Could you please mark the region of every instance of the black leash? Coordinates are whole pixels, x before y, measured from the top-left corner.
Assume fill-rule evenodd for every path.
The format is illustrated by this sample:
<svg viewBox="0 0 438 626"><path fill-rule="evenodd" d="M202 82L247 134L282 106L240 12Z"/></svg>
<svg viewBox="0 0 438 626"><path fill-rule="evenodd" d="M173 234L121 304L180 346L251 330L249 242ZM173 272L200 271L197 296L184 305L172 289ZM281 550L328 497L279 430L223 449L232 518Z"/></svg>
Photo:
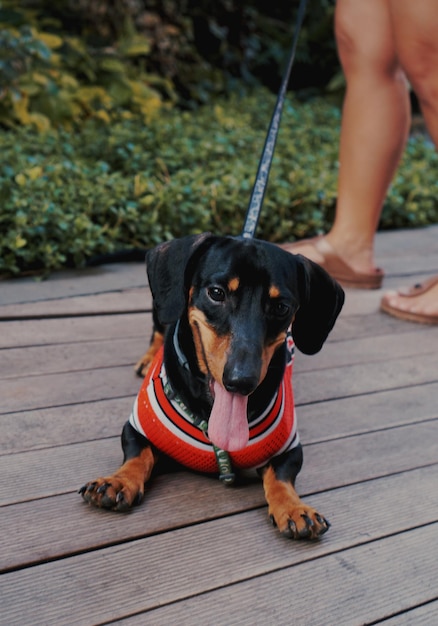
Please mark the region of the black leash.
<svg viewBox="0 0 438 626"><path fill-rule="evenodd" d="M280 124L283 107L292 67L294 62L296 49L299 35L303 21L307 0L300 0L290 56L279 92L260 160L256 177L247 211L241 237L246 238L253 238L257 227L267 186L271 166Z"/></svg>

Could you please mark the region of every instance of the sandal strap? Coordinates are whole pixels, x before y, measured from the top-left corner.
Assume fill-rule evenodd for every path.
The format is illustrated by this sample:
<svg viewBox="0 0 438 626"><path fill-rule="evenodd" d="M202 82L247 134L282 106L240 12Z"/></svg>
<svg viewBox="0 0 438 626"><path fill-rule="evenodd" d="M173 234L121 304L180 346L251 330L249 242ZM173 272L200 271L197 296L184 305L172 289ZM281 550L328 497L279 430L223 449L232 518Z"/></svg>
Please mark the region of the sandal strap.
<svg viewBox="0 0 438 626"><path fill-rule="evenodd" d="M415 297L423 294L427 292L431 289L438 284L438 275L437 275L416 284L415 285L398 289L397 292L399 296L408 297Z"/></svg>

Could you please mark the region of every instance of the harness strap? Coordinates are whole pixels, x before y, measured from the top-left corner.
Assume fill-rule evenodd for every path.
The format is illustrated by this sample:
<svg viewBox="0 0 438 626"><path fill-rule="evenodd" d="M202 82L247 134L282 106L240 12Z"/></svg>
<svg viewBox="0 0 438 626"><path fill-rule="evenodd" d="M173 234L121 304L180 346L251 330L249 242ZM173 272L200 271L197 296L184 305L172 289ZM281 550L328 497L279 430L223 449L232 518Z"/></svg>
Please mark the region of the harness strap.
<svg viewBox="0 0 438 626"><path fill-rule="evenodd" d="M217 447L216 445L212 444L218 466L219 474L219 479L227 486L234 484L236 476L233 470L230 456L228 452ZM204 433L207 438L208 424L206 420L203 420L197 425Z"/></svg>
<svg viewBox="0 0 438 626"><path fill-rule="evenodd" d="M236 476L235 472L233 470L231 459L228 452L219 448L212 443L212 445L218 467L219 479L227 486L234 484ZM197 417L189 410L172 388L168 380L166 380L164 387L164 391L167 397L172 398L172 400L182 408L187 416L192 422L194 426L198 427L204 434L208 440L208 422Z"/></svg>

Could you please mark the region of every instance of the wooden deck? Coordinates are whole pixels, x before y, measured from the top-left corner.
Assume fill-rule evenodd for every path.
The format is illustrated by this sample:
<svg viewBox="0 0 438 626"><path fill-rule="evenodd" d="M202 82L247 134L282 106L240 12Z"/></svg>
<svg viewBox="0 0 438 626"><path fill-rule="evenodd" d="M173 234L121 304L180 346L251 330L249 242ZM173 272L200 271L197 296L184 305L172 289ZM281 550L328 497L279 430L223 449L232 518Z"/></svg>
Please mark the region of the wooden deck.
<svg viewBox="0 0 438 626"><path fill-rule="evenodd" d="M143 504L127 515L91 509L75 491L87 480L112 471L121 461L119 434L140 384L131 367L147 344L151 328L150 299L143 266L127 264L57 274L42 283L31 279L0 282L0 305L1 535L0 622L6 626L123 624L128 625L261 625L328 626L384 623L389 626L438 625L438 328L398 321L377 311L381 292L348 291L345 309L322 352L314 357L297 356L294 383L305 462L297 483L298 491L332 521L332 529L319 542L294 542L280 537L270 525L260 483L251 479L247 485L228 489L214 479L185 472L159 477L147 492ZM387 271L385 289L438 272L438 226L422 230L379 233L377 240L378 261Z"/></svg>

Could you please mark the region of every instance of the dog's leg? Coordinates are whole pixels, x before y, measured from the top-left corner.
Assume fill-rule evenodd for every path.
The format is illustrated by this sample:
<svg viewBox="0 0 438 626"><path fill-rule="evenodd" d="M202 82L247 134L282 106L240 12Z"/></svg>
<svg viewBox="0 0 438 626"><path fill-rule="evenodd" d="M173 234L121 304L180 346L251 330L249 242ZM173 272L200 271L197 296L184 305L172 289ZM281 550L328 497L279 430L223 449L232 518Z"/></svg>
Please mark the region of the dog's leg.
<svg viewBox="0 0 438 626"><path fill-rule="evenodd" d="M165 327L160 322L155 307L154 307L152 312L153 320L153 331L148 350L146 352L136 364L134 369L137 375L144 378L156 354L163 344L164 342L164 337Z"/></svg>
<svg viewBox="0 0 438 626"><path fill-rule="evenodd" d="M122 445L124 453L124 461L122 466L111 476L99 478L84 485L79 491L86 501L98 507L121 511L125 511L142 500L144 493L144 486L150 477L157 458L147 439L133 428L127 421L122 432Z"/></svg>
<svg viewBox="0 0 438 626"><path fill-rule="evenodd" d="M265 468L263 474L263 484L266 498L269 508L269 514L272 521L282 534L293 539L310 538L316 538L324 534L330 527L330 523L313 508L301 501L294 487L296 477L301 468L302 462L302 449L300 445L290 451L272 460Z"/></svg>
<svg viewBox="0 0 438 626"><path fill-rule="evenodd" d="M163 333L157 330L154 330L148 350L146 352L136 364L134 368L137 375L141 377L145 377L148 370L156 354L163 344L164 340L164 336Z"/></svg>

